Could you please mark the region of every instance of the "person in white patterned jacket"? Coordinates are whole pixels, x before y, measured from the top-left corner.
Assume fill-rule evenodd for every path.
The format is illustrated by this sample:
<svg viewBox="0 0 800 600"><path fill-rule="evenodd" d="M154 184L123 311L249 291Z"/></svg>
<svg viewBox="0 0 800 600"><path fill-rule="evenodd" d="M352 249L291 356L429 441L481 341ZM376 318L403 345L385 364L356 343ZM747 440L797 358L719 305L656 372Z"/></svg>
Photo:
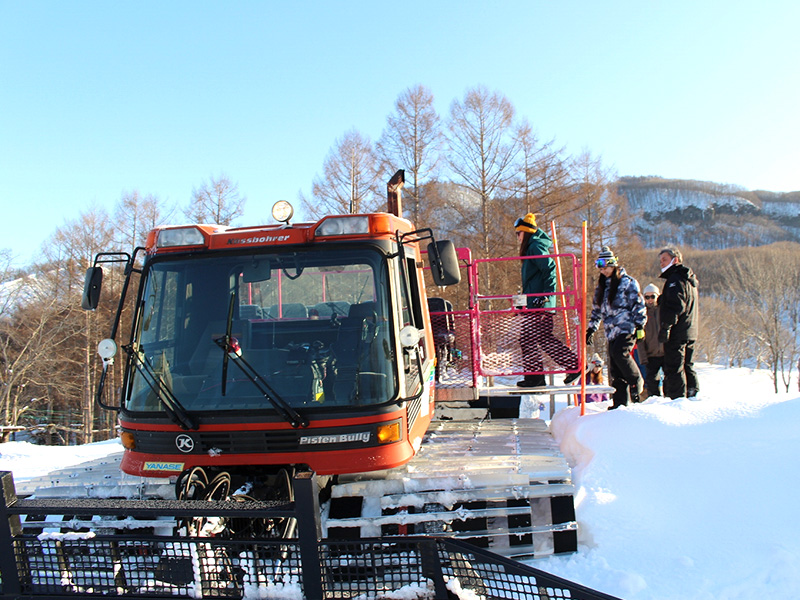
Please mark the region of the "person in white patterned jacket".
<svg viewBox="0 0 800 600"><path fill-rule="evenodd" d="M608 246L603 246L595 263L600 273L592 304L592 309L586 333L586 345L592 345L594 335L602 320L608 344L609 375L611 386L615 388L611 409L628 404L629 400L634 403L639 402L644 383L640 371L633 358L632 351L637 339L644 338L644 326L647 320L645 304L637 281L628 275Z"/></svg>

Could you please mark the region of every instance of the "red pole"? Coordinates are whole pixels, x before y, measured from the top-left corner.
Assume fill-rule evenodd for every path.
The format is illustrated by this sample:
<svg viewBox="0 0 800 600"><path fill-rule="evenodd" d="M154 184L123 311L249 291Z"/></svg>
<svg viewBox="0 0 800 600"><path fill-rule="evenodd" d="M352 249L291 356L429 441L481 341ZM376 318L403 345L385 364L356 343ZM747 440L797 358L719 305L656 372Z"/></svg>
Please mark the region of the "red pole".
<svg viewBox="0 0 800 600"><path fill-rule="evenodd" d="M563 278L560 259L556 259L557 285L557 292L563 292ZM554 220L550 224L551 230L551 235L554 246L554 254L559 255L559 249ZM566 345L570 347L570 337L568 319L566 311L562 311L565 333ZM563 295L558 295L559 301L562 308L565 306L565 299Z"/></svg>
<svg viewBox="0 0 800 600"><path fill-rule="evenodd" d="M579 366L581 370L581 416L585 415L585 398L586 376L586 351L585 336L581 334L586 331L586 308L587 288L586 284L587 268L586 270L588 252L587 251L587 222L583 220L582 227L582 255L580 275L581 283L580 309L579 321L580 323L580 330L578 338L579 360Z"/></svg>

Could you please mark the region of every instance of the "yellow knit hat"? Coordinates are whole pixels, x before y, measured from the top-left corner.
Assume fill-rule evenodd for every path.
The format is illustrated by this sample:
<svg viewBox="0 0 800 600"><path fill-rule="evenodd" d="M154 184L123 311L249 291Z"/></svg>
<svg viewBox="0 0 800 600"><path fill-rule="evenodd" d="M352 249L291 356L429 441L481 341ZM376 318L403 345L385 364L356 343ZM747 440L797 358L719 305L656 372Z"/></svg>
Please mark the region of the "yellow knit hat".
<svg viewBox="0 0 800 600"><path fill-rule="evenodd" d="M515 222L515 231L525 231L533 233L537 231L538 227L536 223L535 213L529 213L523 218L518 218Z"/></svg>

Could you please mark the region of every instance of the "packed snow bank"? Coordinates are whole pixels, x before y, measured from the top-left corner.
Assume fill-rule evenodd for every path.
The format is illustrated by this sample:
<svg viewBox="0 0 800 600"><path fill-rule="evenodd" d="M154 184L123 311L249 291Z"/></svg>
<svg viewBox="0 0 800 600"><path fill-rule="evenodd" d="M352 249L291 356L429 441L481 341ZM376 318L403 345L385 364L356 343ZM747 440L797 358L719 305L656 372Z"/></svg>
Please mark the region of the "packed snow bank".
<svg viewBox="0 0 800 600"><path fill-rule="evenodd" d="M556 557L533 563L539 568L626 599L711 599L796 598L800 585L800 520L794 515L800 484L794 458L800 451L800 398L796 393L774 395L767 373L745 369L725 369L703 364L700 372L701 392L698 400L653 398L642 404L607 412L607 404L587 405L586 416L580 417L578 408L568 408L554 415L550 428L573 469L573 479L577 486L576 509L579 526L580 553L569 557Z"/></svg>
<svg viewBox="0 0 800 600"><path fill-rule="evenodd" d="M9 442L0 444L0 471L11 471L16 482L22 481L47 474L53 471L78 465L88 461L105 457L124 450L118 438L101 442L76 446L45 446L33 444L26 442Z"/></svg>

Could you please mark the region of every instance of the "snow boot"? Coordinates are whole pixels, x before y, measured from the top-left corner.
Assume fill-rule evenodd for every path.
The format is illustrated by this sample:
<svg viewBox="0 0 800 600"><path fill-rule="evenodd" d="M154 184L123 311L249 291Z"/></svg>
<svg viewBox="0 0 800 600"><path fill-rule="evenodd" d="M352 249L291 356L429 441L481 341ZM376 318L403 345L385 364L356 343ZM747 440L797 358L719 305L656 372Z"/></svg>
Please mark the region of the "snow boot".
<svg viewBox="0 0 800 600"><path fill-rule="evenodd" d="M523 380L517 382L516 385L519 387L525 388L546 387L546 380L544 375L526 375Z"/></svg>
<svg viewBox="0 0 800 600"><path fill-rule="evenodd" d="M641 402L639 391L639 385L634 385L629 388L630 399L631 403L637 403Z"/></svg>

